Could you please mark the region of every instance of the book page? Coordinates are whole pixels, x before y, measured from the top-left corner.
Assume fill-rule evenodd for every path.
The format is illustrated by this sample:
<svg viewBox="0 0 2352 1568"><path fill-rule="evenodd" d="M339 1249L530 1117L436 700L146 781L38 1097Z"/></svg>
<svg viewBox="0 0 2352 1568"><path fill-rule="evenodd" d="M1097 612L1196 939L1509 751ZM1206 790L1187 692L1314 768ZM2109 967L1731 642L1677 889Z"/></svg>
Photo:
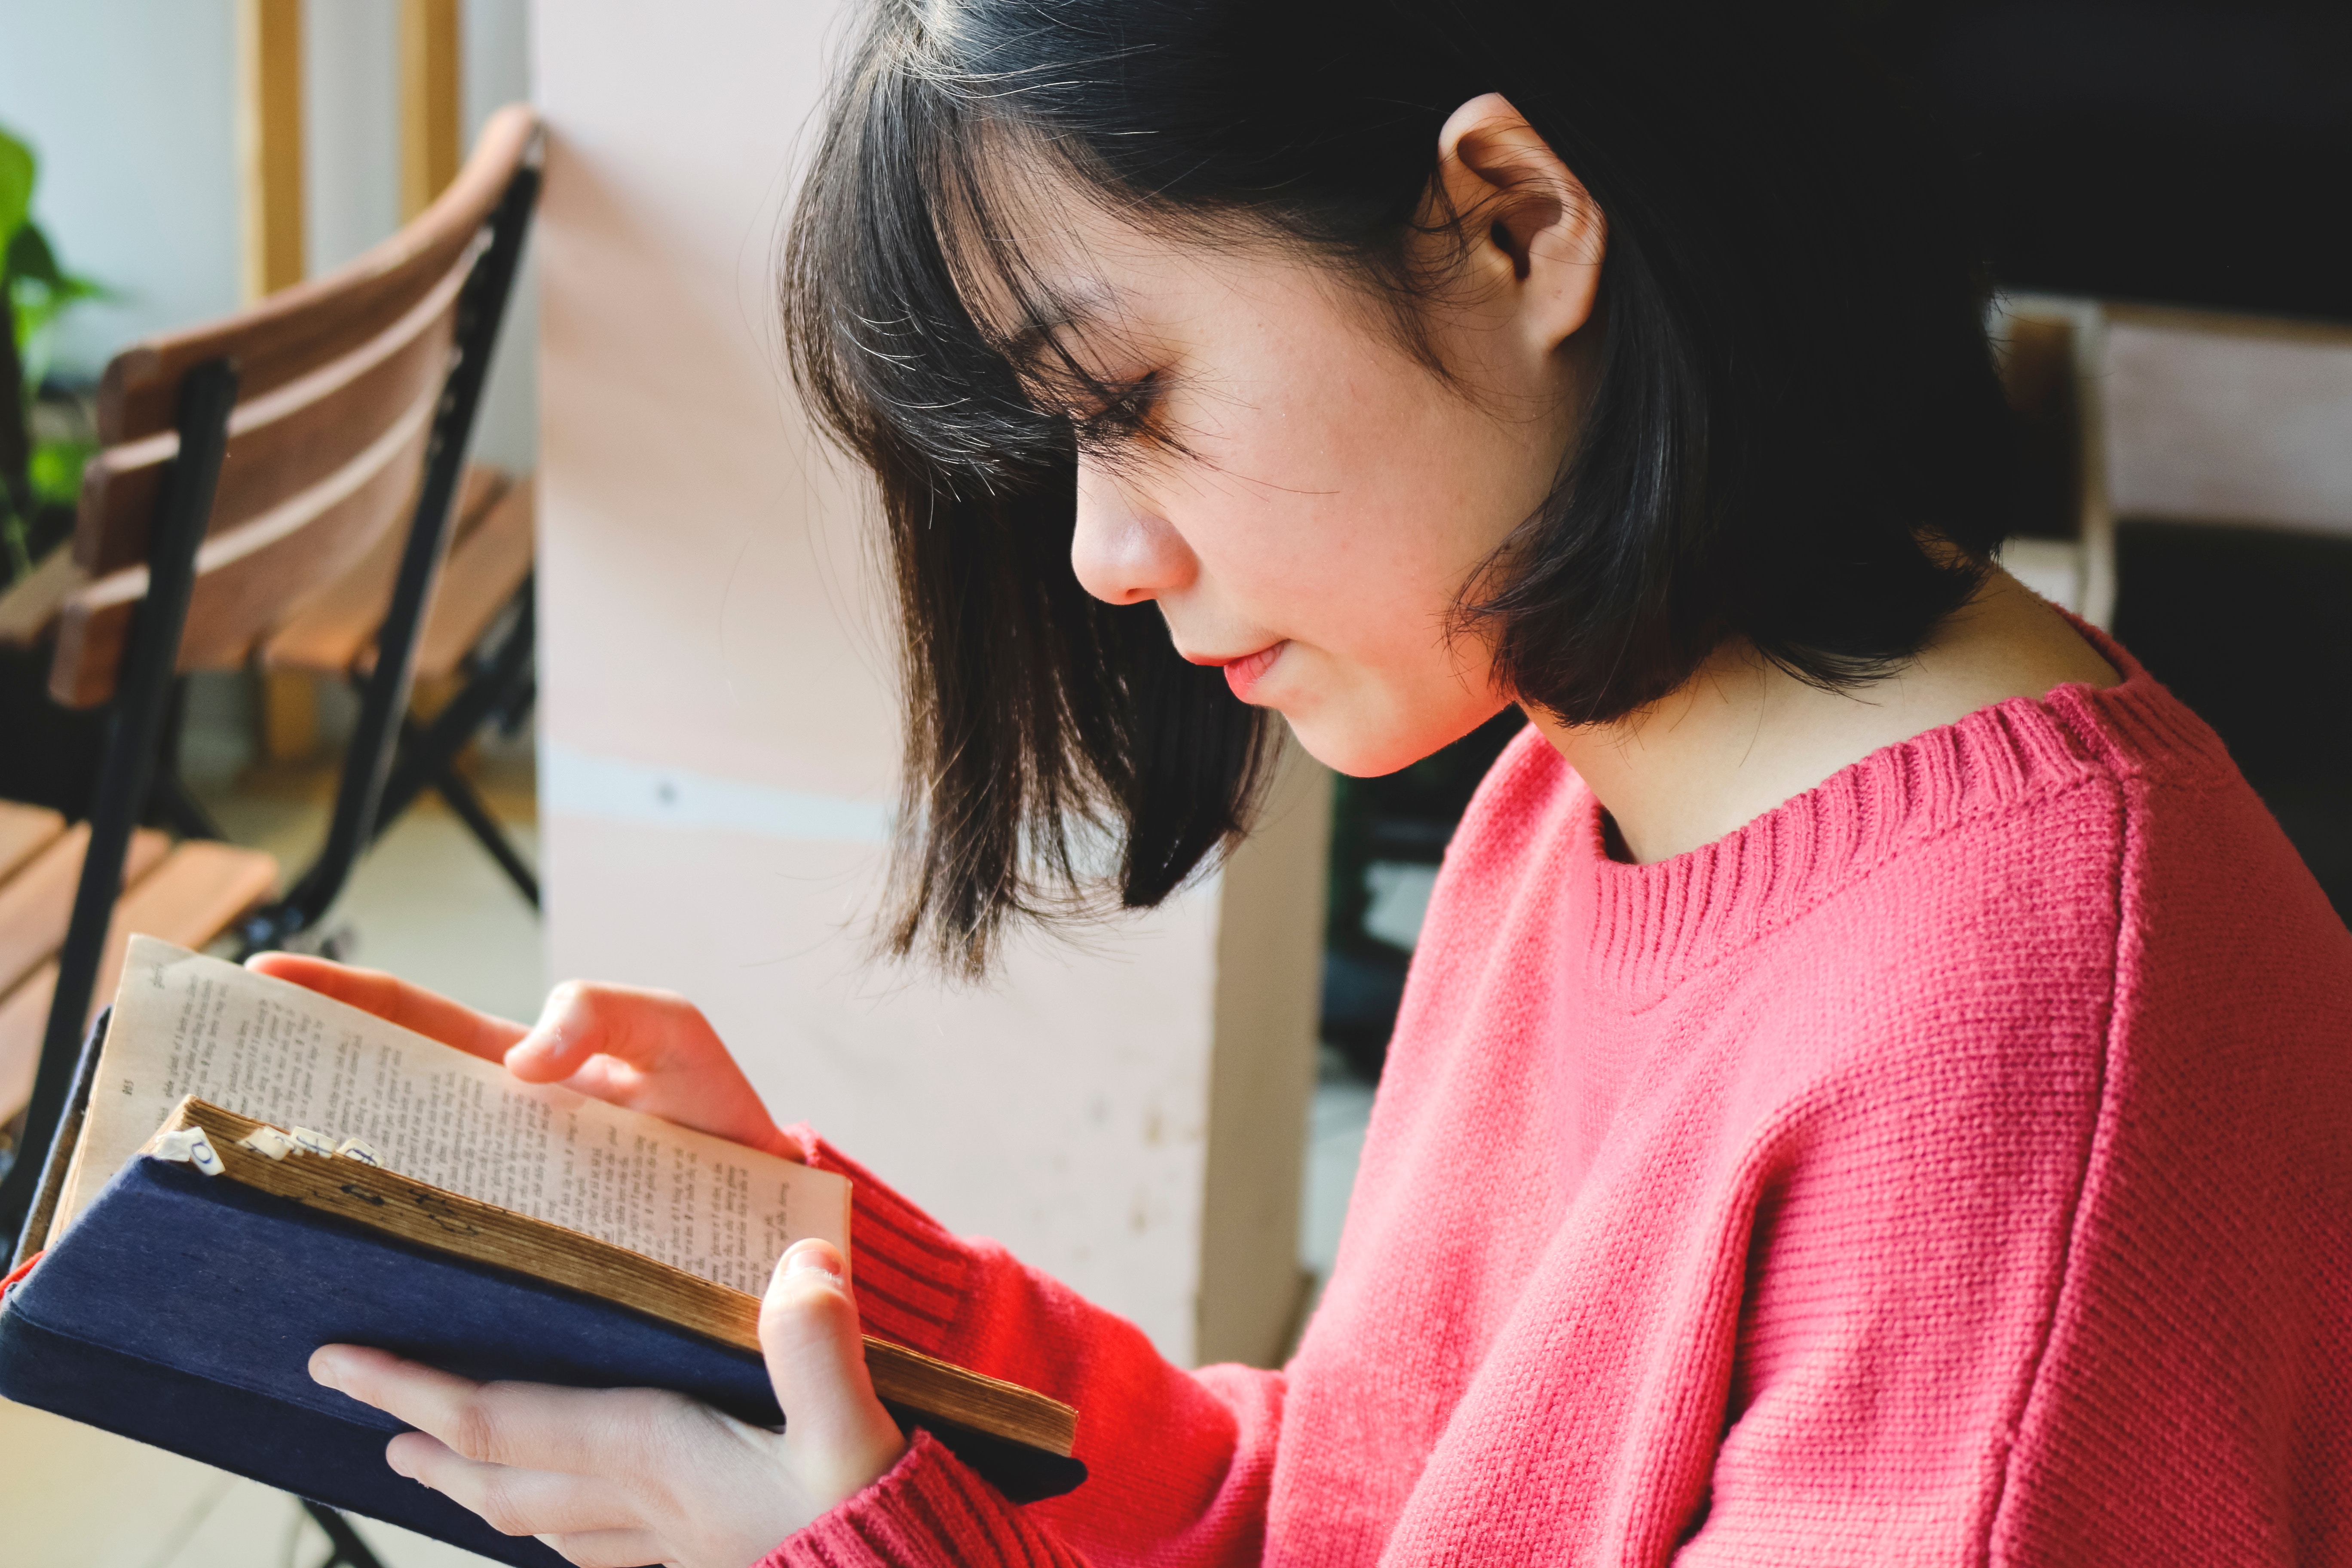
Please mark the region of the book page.
<svg viewBox="0 0 2352 1568"><path fill-rule="evenodd" d="M133 938L52 1237L152 1134L182 1097L191 1094L260 1121L366 1142L391 1171L588 1235L756 1296L763 1291L775 1259L794 1240L823 1237L848 1253L849 1184L845 1179L552 1086L523 1085L500 1067L295 985L142 936Z"/></svg>

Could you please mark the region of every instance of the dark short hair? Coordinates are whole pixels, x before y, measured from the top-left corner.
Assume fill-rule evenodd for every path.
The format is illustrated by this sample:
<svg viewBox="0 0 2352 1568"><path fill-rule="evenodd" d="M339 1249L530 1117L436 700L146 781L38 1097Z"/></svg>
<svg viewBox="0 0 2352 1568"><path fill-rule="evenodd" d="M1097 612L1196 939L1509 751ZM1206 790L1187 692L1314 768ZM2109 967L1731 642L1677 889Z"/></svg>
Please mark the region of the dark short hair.
<svg viewBox="0 0 2352 1568"><path fill-rule="evenodd" d="M908 751L889 945L978 973L1009 920L1163 899L1241 832L1272 752L1264 716L1175 654L1155 609L1093 601L1070 570L1077 435L1012 364L1007 337L1044 310L1013 225L992 220L990 148L1039 149L1133 220L1197 236L1239 226L1350 268L1393 303L1426 287L1407 263L1449 113L1480 92L1503 92L1582 182L1607 221L1598 371L1577 448L1548 502L1512 533L1458 612L1459 629L1488 639L1505 689L1573 724L1616 720L1673 690L1728 636L1825 687L1866 681L1910 656L1978 584L2011 505L2009 425L1983 329L1983 288L1957 158L1824 12L1786 0L874 0L846 53L786 247L782 299L795 377L814 411L877 478L903 619ZM967 300L981 279L1014 318L983 322Z"/></svg>

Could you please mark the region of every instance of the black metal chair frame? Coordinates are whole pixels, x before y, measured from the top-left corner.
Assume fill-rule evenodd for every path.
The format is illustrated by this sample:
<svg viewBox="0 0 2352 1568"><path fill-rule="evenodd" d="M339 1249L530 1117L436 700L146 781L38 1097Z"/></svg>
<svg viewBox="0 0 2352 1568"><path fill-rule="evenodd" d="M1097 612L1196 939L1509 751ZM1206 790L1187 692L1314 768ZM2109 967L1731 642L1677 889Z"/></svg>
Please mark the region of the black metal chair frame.
<svg viewBox="0 0 2352 1568"><path fill-rule="evenodd" d="M477 258L459 298L451 364L435 415L404 549L373 671L362 681L362 712L343 763L327 837L319 857L285 898L249 919L239 931L247 950L278 943L315 925L328 911L376 834L428 784L437 785L477 835L508 850L499 861L537 902L537 888L471 790L454 773L455 755L488 715L529 700L516 681L530 681L530 599L485 672L477 673L443 718L419 735L406 719L415 654L446 547L458 481L542 175L534 157L514 174L488 225L489 243ZM176 757L182 689L177 658L239 386L235 364L217 359L193 366L182 382L177 416L178 451L164 479L149 550L150 586L135 616L90 817L91 833L65 942L22 1142L0 1187L0 1223L12 1254L42 1179L75 1072L79 1048L133 831L151 807L194 837L219 835L179 778ZM333 1548L322 1568L381 1568L380 1562L339 1511L300 1499ZM460 735L447 739L461 710L475 715Z"/></svg>
<svg viewBox="0 0 2352 1568"><path fill-rule="evenodd" d="M14 1241L22 1230L67 1099L132 835L151 805L173 824L213 837L209 820L186 795L166 753L174 749L178 654L237 395L237 369L225 359L192 366L181 384L177 413L178 453L164 476L148 549L149 588L135 612L89 819L90 836L65 941L22 1142L0 1188L0 1232ZM341 893L380 825L444 773L471 730L436 764L426 750L402 747L415 657L448 535L454 500L541 177L535 155L514 174L488 225L488 242L476 259L459 297L451 363L435 414L398 574L341 776L324 847L286 897L250 918L238 932L247 949L279 944L319 923Z"/></svg>
<svg viewBox="0 0 2352 1568"><path fill-rule="evenodd" d="M488 725L511 736L528 717L535 702L535 574L527 574L501 618L503 628L469 653L465 662L466 683L442 710L424 725L403 720L399 748L372 831L381 837L426 788L436 792L536 911L541 904L536 870L526 861L457 763L467 745ZM268 933L247 931L249 951L269 945Z"/></svg>

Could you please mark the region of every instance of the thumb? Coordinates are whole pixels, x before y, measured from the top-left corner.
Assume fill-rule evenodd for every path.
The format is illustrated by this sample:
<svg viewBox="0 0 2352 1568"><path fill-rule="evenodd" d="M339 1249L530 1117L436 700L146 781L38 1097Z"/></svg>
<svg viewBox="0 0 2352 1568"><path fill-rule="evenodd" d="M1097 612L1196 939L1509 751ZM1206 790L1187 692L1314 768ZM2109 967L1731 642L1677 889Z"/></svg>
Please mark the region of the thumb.
<svg viewBox="0 0 2352 1568"><path fill-rule="evenodd" d="M886 1473L905 1450L905 1437L872 1390L856 1310L840 1251L822 1240L804 1240L785 1250L763 1299L759 1327L762 1351L776 1396L786 1418L784 1443L803 1482L824 1508L842 1502Z"/></svg>

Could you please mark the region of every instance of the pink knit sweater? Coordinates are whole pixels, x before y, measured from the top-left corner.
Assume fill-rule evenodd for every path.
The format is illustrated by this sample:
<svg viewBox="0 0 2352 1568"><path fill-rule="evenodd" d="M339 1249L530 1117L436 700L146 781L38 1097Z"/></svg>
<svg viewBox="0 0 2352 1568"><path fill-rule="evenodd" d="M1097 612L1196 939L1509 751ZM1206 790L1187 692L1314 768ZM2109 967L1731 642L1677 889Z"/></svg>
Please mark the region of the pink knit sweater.
<svg viewBox="0 0 2352 1568"><path fill-rule="evenodd" d="M2124 685L2007 702L1872 756L1713 846L1652 867L1609 860L1595 799L1532 732L1499 761L1448 852L1374 1111L1335 1275L1296 1359L1283 1372L1170 1366L1135 1330L982 1241L957 1240L816 1140L812 1154L856 1177L855 1273L870 1331L1047 1390L1077 1405L1090 1482L1065 1500L1015 1509L925 1436L877 1484L776 1550L774 1568L971 1564L2184 1563L2352 1561L2352 941L2212 733L2120 653Z"/></svg>

